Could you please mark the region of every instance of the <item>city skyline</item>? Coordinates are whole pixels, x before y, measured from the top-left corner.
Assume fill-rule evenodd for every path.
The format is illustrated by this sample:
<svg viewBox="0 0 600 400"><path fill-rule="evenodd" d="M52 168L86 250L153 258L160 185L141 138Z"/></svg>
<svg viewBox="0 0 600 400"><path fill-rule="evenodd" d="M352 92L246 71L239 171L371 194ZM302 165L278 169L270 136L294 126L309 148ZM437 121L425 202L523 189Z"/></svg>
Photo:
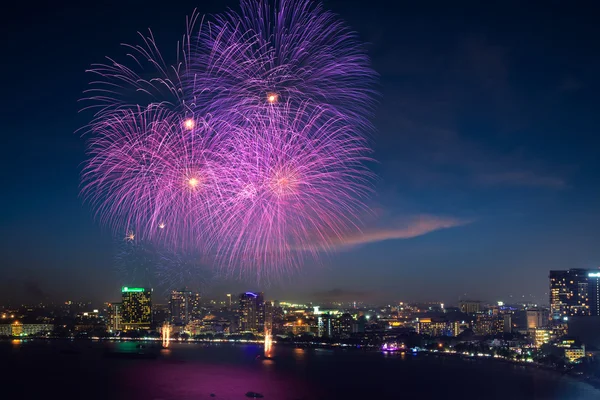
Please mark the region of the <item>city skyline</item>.
<svg viewBox="0 0 600 400"><path fill-rule="evenodd" d="M593 56L598 28L588 12L574 5L544 4L525 9L510 4L502 11L488 5L443 5L434 12L426 6L332 0L324 2L327 8L342 16L366 43L375 70L379 73L381 98L373 123L378 195L370 205L374 213L366 218L362 234L339 243L336 253L270 285L248 284L235 278L211 279L205 294L264 290L274 298L390 301L395 299L457 301L462 297L493 301L548 300L548 270L595 269L600 265L600 251L597 246L599 219L598 159L598 61ZM104 301L115 297L123 284L144 286L145 282L125 282L114 266L119 245L109 232L95 224L92 210L79 198L79 175L85 155L84 144L76 131L88 117L77 102L87 84L86 67L119 50L119 42L136 42L136 32L152 28L165 54L171 54L185 16L199 4L183 1L157 13L158 7L115 4L90 5L91 11L78 6L62 11L49 5L34 12L20 5L7 27L18 40L7 46L7 58L16 62L2 65L9 95L3 98L3 140L9 150L2 160L3 195L0 200L2 224L0 301L84 299ZM238 7L235 1L202 3L199 14L219 12L226 6ZM104 33L107 18L119 27ZM504 25L507 15L513 18L510 30ZM38 40L40 33L55 46Z"/></svg>

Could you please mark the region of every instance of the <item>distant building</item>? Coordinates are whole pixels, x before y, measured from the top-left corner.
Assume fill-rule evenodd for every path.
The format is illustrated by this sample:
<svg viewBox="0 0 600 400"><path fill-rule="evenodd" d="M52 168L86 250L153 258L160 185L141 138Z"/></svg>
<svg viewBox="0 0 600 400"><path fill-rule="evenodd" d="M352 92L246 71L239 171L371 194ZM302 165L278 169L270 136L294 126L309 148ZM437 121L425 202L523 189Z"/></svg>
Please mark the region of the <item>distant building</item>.
<svg viewBox="0 0 600 400"><path fill-rule="evenodd" d="M549 320L547 313L543 310L537 309L528 309L526 311L527 325L527 329L533 329L540 328L548 326Z"/></svg>
<svg viewBox="0 0 600 400"><path fill-rule="evenodd" d="M147 330L151 329L152 317L152 303L151 298L152 290L146 288L126 287L122 287L122 322L123 330L135 330L139 329L143 330Z"/></svg>
<svg viewBox="0 0 600 400"><path fill-rule="evenodd" d="M552 338L552 330L547 328L534 328L532 331L532 336L535 348L539 348L544 344L549 343Z"/></svg>
<svg viewBox="0 0 600 400"><path fill-rule="evenodd" d="M320 312L318 315L318 336L323 337L338 337L340 334L340 322L338 318L337 313L331 312Z"/></svg>
<svg viewBox="0 0 600 400"><path fill-rule="evenodd" d="M486 336L491 335L498 333L498 317L487 313L478 313L476 316L476 320L474 324L473 330L476 335Z"/></svg>
<svg viewBox="0 0 600 400"><path fill-rule="evenodd" d="M600 316L600 271L596 270L590 270L587 275L588 279L588 285L590 308L590 316Z"/></svg>
<svg viewBox="0 0 600 400"><path fill-rule="evenodd" d="M433 337L448 336L458 336L462 332L461 323L458 321L435 321L430 318L418 318L416 329L417 333L423 335L428 335Z"/></svg>
<svg viewBox="0 0 600 400"><path fill-rule="evenodd" d="M502 331L504 333L508 334L512 333L512 314L504 314L502 317L503 324Z"/></svg>
<svg viewBox="0 0 600 400"><path fill-rule="evenodd" d="M481 310L481 302L479 301L472 301L466 300L460 302L460 308L461 312L468 314L476 314L480 312Z"/></svg>
<svg viewBox="0 0 600 400"><path fill-rule="evenodd" d="M569 270L556 270L550 271L549 277L550 281L550 303L552 320L561 320L573 316L590 316L589 276L591 271L583 269L571 269Z"/></svg>
<svg viewBox="0 0 600 400"><path fill-rule="evenodd" d="M272 313L272 330L273 334L278 334L284 332L284 315L283 308L277 304L279 302L275 302L273 306Z"/></svg>
<svg viewBox="0 0 600 400"><path fill-rule="evenodd" d="M108 303L108 322L107 329L112 332L122 331L122 303Z"/></svg>
<svg viewBox="0 0 600 400"><path fill-rule="evenodd" d="M183 289L184 290L176 290L172 291L169 302L169 306L171 323L175 325L185 325L194 320L200 318L200 295L191 291Z"/></svg>
<svg viewBox="0 0 600 400"><path fill-rule="evenodd" d="M287 323L284 325L284 329L286 332L290 332L294 334L295 335L300 335L305 334L310 332L310 325L306 323L301 320L297 320L296 322L292 323Z"/></svg>
<svg viewBox="0 0 600 400"><path fill-rule="evenodd" d="M355 321L351 314L345 313L340 316L339 320L339 324L340 336L345 337L350 337L356 330L355 325Z"/></svg>
<svg viewBox="0 0 600 400"><path fill-rule="evenodd" d="M36 335L43 332L50 332L54 329L54 325L50 324L24 324L19 321L14 321L9 324L0 324L0 336L11 336L15 337L32 336Z"/></svg>
<svg viewBox="0 0 600 400"><path fill-rule="evenodd" d="M274 306L272 301L266 301L264 305L265 315L264 320L264 324L265 330L267 330L272 333L273 331Z"/></svg>
<svg viewBox="0 0 600 400"><path fill-rule="evenodd" d="M265 326L265 309L264 294L262 293L246 292L239 295L240 331L244 332L263 333Z"/></svg>

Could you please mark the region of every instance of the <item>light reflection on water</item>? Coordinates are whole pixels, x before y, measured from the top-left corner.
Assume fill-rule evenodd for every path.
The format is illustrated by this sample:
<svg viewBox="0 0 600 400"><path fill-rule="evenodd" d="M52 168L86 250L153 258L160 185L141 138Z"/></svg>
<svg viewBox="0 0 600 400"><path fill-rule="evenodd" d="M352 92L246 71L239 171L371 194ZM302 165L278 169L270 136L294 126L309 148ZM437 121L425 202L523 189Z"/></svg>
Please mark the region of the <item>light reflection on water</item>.
<svg viewBox="0 0 600 400"><path fill-rule="evenodd" d="M261 344L236 345L230 344L171 343L168 349L163 349L161 344L128 342L50 341L20 343L0 342L0 359L12 366L8 374L0 378L23 387L22 398L43 397L45 387L63 387L64 398L76 398L83 388L96 387L94 391L86 393L85 399L161 399L165 400L208 399L212 393L218 399L242 399L250 391L262 394L265 399L397 398L400 384L402 397L439 398L451 393L462 393L465 376L469 379L469 387L477 393L486 393L486 399L543 399L547 400L580 399L598 399L600 392L587 385L556 373L500 363L493 360L467 362L457 357L433 357L351 350L296 348L275 344L272 349L272 359L256 358L265 351ZM154 353L157 358L151 359L128 358L127 354ZM121 358L105 357L106 352L123 352L126 356ZM490 382L504 382L490 390ZM37 369L38 365L52 365L52 368ZM33 377L39 385L26 384ZM62 345L68 352L59 351Z"/></svg>

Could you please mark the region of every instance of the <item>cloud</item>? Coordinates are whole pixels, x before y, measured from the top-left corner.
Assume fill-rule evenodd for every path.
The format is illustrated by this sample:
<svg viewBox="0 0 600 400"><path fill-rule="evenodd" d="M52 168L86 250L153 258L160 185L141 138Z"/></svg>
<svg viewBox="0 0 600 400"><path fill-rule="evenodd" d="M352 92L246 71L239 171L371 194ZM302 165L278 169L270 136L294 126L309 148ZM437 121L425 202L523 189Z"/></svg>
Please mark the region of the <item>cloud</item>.
<svg viewBox="0 0 600 400"><path fill-rule="evenodd" d="M444 217L428 215L421 215L411 218L399 226L378 228L368 230L341 238L332 246L344 248L357 246L365 244L383 241L415 238L435 231L465 225L473 221L449 217Z"/></svg>
<svg viewBox="0 0 600 400"><path fill-rule="evenodd" d="M559 177L544 175L540 175L530 171L511 171L513 172L491 173L484 173L477 175L476 179L480 183L488 185L499 185L522 186L535 187L553 189L563 189L567 186L565 180Z"/></svg>

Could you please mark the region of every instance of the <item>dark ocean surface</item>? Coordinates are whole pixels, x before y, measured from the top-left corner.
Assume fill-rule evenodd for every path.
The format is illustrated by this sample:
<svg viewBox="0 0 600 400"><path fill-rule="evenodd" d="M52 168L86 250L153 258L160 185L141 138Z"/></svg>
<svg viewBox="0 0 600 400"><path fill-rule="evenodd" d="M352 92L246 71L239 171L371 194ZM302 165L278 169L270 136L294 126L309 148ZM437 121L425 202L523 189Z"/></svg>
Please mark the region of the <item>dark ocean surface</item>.
<svg viewBox="0 0 600 400"><path fill-rule="evenodd" d="M600 399L600 391L587 384L555 372L501 362L496 360L464 359L454 356L387 354L373 351L351 350L305 349L274 345L273 360L256 359L262 352L262 346L254 345L172 343L168 349L161 349L159 343L143 344L143 348L132 342L52 341L0 341L0 386L6 398L33 399L126 399L130 400L247 399L251 392L260 394L265 399L470 399Z"/></svg>

